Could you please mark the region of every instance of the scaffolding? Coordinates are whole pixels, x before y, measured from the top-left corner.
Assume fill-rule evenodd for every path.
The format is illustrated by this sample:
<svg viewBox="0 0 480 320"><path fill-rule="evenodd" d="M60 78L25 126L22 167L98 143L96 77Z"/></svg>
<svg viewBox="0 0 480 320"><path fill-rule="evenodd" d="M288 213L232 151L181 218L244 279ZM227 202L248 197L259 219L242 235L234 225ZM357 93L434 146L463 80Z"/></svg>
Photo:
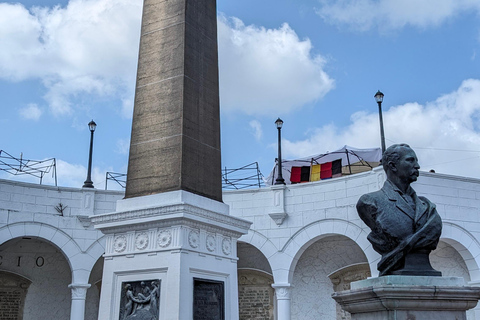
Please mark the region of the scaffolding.
<svg viewBox="0 0 480 320"><path fill-rule="evenodd" d="M235 190L256 187L260 188L264 185L264 181L263 176L259 169L258 163L256 162L244 166L240 168L230 169L224 168L222 171L222 189L226 189ZM109 189L108 188L108 181L114 181L124 189L126 188L126 179L127 175L123 173L106 172L106 177L105 190Z"/></svg>
<svg viewBox="0 0 480 320"><path fill-rule="evenodd" d="M39 160L23 159L23 153L20 154L20 158L16 158L5 151L0 149L0 170L16 176L23 175L29 175L38 178L41 185L45 175L51 172L55 182L55 186L57 186L56 158L52 158L43 160Z"/></svg>
<svg viewBox="0 0 480 320"><path fill-rule="evenodd" d="M257 161L239 168L233 169L229 169L225 168L222 173L222 188L229 190L235 190L256 187L261 188L264 182L262 173L260 172L259 167Z"/></svg>
<svg viewBox="0 0 480 320"><path fill-rule="evenodd" d="M122 173L106 172L106 179L105 186L105 190L107 190L109 180L114 181L124 189L126 188L126 180L127 174Z"/></svg>

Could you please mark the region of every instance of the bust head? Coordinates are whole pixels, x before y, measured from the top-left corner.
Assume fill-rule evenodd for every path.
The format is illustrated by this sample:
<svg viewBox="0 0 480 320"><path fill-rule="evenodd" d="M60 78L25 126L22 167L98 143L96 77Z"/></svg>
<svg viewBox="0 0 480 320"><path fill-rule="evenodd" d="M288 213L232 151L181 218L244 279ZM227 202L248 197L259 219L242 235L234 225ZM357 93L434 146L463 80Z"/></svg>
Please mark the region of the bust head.
<svg viewBox="0 0 480 320"><path fill-rule="evenodd" d="M420 167L415 153L408 144L395 144L386 149L382 157L382 164L389 180L402 189L406 189L410 183L416 181L419 174L418 170Z"/></svg>

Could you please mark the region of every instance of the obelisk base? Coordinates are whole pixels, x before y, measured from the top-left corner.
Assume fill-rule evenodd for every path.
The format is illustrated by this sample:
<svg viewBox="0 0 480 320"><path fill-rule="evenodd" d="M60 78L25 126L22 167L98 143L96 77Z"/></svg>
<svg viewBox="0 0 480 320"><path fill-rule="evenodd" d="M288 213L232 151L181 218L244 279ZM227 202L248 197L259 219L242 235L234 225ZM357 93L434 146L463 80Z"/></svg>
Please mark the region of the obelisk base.
<svg viewBox="0 0 480 320"><path fill-rule="evenodd" d="M353 320L409 320L413 319L430 320L449 319L466 320L466 311L475 307L480 297L480 288L464 286L464 278L446 277L406 276L385 276L377 278L372 278L351 283L351 290L334 293L332 297L340 304L343 310L350 312Z"/></svg>
<svg viewBox="0 0 480 320"><path fill-rule="evenodd" d="M180 190L155 195L126 199L118 201L115 213L91 216L94 226L106 235L106 242L99 314L98 320L151 319L174 320L181 319L238 319L237 257L236 248L237 239L248 231L251 223L228 215L228 206L223 203Z"/></svg>

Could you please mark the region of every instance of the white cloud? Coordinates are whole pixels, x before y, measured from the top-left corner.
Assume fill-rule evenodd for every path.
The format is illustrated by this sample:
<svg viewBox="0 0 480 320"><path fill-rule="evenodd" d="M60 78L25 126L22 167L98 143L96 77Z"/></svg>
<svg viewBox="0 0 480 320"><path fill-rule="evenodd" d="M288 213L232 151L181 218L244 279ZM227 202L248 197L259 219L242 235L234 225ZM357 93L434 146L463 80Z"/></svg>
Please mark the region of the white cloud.
<svg viewBox="0 0 480 320"><path fill-rule="evenodd" d="M57 177L59 186L73 187L77 188L81 188L83 185L87 175L87 168L82 165L69 163L60 159L57 159L56 162ZM105 185L106 173L108 171L112 171L112 167L105 168L101 168L94 166L92 169L91 177L93 182L94 187L98 189L104 189Z"/></svg>
<svg viewBox="0 0 480 320"><path fill-rule="evenodd" d="M31 103L33 104L28 104L27 107L20 109L19 113L21 117L25 119L30 120L38 121L43 113L41 109L39 108L37 104Z"/></svg>
<svg viewBox="0 0 480 320"><path fill-rule="evenodd" d="M111 96L118 95L121 99L128 100L133 96L142 4L140 0L133 1L125 0L71 0L65 8L57 6L53 8L33 7L28 11L22 4L0 3L0 78L12 81L21 81L27 79L40 79L48 90L45 96L52 112L56 115L70 114L73 110L70 99L79 94L93 94L101 96Z"/></svg>
<svg viewBox="0 0 480 320"><path fill-rule="evenodd" d="M118 139L116 143L116 149L115 151L120 154L127 155L128 155L129 151L130 141L129 139Z"/></svg>
<svg viewBox="0 0 480 320"><path fill-rule="evenodd" d="M120 99L119 114L131 118L132 111L141 17L142 0L71 0L66 7L33 7L29 9L20 4L0 3L0 78L11 81L21 81L29 79L40 79L48 91L44 96L53 115L72 115L75 110L74 97L93 95L101 97L115 97ZM313 53L313 46L308 39L301 40L286 23L276 30L244 25L240 20L219 18L220 89L223 110L237 110L250 114L284 113L320 98L333 88L333 80L324 72L325 58Z"/></svg>
<svg viewBox="0 0 480 320"><path fill-rule="evenodd" d="M321 98L334 87L334 82L324 70L325 59L319 55L312 54L313 47L309 39L300 40L295 32L288 24L283 24L279 29L267 29L253 25L245 26L242 21L236 18L227 19L220 17L218 21L219 53L220 92L222 109L239 111L249 114L280 114L285 113Z"/></svg>
<svg viewBox="0 0 480 320"><path fill-rule="evenodd" d="M476 0L377 0L319 0L320 6L316 11L319 16L329 23L340 25L347 25L356 30L364 31L376 26L382 29L397 29L408 25L420 28L435 27L456 16L462 13L474 10L480 10L480 2Z"/></svg>
<svg viewBox="0 0 480 320"><path fill-rule="evenodd" d="M436 100L422 105L414 102L385 109L383 114L387 146L394 143L409 143L416 151L423 170L435 169L439 173L446 173L480 178L480 80L470 79L464 81L456 91L440 97ZM286 157L293 158L302 157L337 149L344 145L362 148L380 146L380 139L378 117L377 113L358 112L351 116L351 123L348 127L340 128L333 125L329 125L312 130L306 139L298 141L283 140L283 147ZM455 150L470 150L475 152L460 152Z"/></svg>
<svg viewBox="0 0 480 320"><path fill-rule="evenodd" d="M261 124L258 120L251 120L249 123L251 130L252 128L252 133L255 138L256 141L260 141L261 140L263 136L263 132Z"/></svg>

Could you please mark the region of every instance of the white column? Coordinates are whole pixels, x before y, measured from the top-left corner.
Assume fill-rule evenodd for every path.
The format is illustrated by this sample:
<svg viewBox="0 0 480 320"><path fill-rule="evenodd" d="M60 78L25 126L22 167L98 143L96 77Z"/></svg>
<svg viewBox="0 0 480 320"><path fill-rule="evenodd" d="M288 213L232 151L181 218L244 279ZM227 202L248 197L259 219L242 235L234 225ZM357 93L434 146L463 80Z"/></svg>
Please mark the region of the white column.
<svg viewBox="0 0 480 320"><path fill-rule="evenodd" d="M71 313L70 320L84 320L85 312L86 293L88 288L90 288L91 284L83 284L73 283L68 286L72 291L72 296Z"/></svg>
<svg viewBox="0 0 480 320"><path fill-rule="evenodd" d="M290 307L290 297L291 285L288 283L279 283L277 284L272 284L272 286L275 290L276 297L277 301L277 320L291 320Z"/></svg>

